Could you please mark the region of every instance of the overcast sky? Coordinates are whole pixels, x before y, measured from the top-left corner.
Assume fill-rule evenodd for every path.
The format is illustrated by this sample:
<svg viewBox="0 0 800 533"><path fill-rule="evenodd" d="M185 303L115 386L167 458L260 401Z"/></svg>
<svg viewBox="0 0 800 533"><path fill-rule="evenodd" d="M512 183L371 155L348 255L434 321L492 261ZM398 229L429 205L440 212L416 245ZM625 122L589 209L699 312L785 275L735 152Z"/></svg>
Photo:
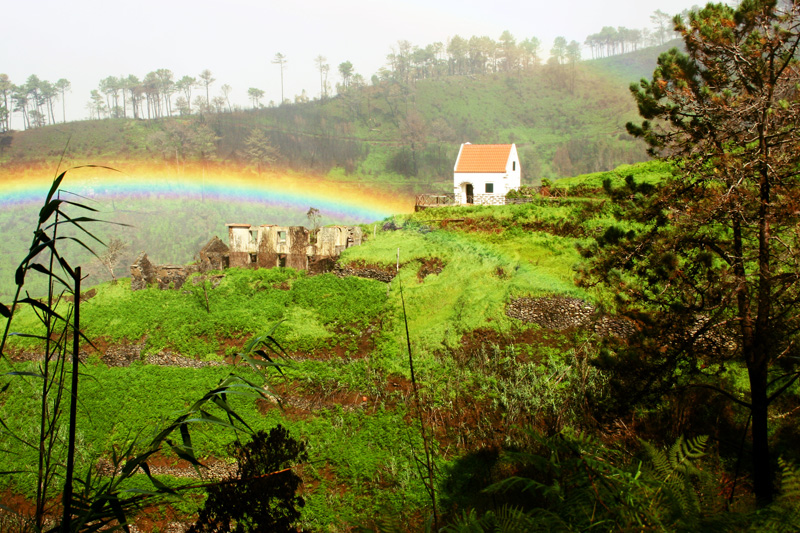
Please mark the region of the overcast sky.
<svg viewBox="0 0 800 533"><path fill-rule="evenodd" d="M362 0L316 0L272 2L263 0L136 0L129 2L102 0L34 0L30 2L5 2L3 9L3 44L0 48L0 73L7 73L13 83L22 84L32 73L49 82L65 77L72 83L72 91L66 95L66 120L87 119L86 102L103 77L134 74L141 79L149 72L161 68L171 69L177 79L185 75L196 76L204 69L210 69L217 81L211 86L212 97L219 95L223 83L232 86L232 103L249 107L247 89L254 86L266 92L264 103L280 100L280 71L271 61L279 51L288 59L284 73L286 98L291 98L305 89L311 98L319 96L319 75L313 59L322 54L331 66L329 80L332 86L339 81L337 66L348 60L367 80L386 64L386 57L399 39L421 47L438 41L444 43L455 34L464 37L487 35L496 41L504 30L509 30L518 41L535 36L542 42L542 51L546 56L556 35L583 43L587 35L599 32L603 26L651 29L650 17L657 9L673 15L693 6L697 0L640 0L636 1L560 0L537 1L525 0L404 0L384 1ZM21 128L21 119L15 115L12 127Z"/></svg>

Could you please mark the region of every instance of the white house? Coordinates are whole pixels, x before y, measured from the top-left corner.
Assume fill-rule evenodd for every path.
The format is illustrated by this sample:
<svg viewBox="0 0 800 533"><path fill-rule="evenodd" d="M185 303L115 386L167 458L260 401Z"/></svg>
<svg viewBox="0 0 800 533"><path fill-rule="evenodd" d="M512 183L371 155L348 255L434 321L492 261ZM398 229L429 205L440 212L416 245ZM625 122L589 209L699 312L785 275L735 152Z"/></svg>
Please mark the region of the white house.
<svg viewBox="0 0 800 533"><path fill-rule="evenodd" d="M512 189L519 189L521 182L521 173L518 155L515 144L503 144L475 145L467 143L461 145L454 169L454 184L455 204L505 205L505 195Z"/></svg>

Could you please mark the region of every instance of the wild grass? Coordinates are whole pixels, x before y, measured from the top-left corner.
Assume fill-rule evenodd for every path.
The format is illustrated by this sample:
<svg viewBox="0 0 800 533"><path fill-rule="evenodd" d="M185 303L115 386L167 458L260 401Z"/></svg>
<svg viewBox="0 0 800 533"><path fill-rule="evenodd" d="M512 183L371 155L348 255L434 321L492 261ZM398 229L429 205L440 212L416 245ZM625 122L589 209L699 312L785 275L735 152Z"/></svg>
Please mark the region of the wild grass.
<svg viewBox="0 0 800 533"><path fill-rule="evenodd" d="M283 375L272 375L270 385L289 394L289 410L243 398L232 400L232 406L255 431L281 424L308 441L311 462L303 467L307 504L302 517L304 528L342 530L357 524L380 528L376 516L388 517L386 523L405 524L418 520L427 500L410 451L422 449L418 431L409 422L406 391L390 392L387 383L404 383L409 374L400 310L399 281L403 282L416 370L424 403L436 414L469 402L501 417L507 425L552 419L552 427L575 423L584 405L586 387L600 387L603 379L578 364L572 340L505 316L506 305L515 297L561 295L594 298L573 285L574 266L582 260L574 246L587 238L545 231L581 218L576 227L602 228L608 217L601 199L568 198L507 207L433 210L392 219L397 230L380 229L364 245L346 250L341 261L377 264L392 270L400 247L400 272L392 283L327 275L312 276L288 269L227 270L218 286L210 291L208 311L191 279L181 290L148 289L131 293L127 280L97 286L97 295L81 305L85 334L109 342L145 342L145 354L167 349L191 357L217 361L236 352L245 338L280 323L275 334L295 358ZM128 368L107 367L95 358L83 368L81 418L82 465L88 465L111 446L120 444L192 402L198 394L233 370L229 367L167 368L135 362ZM456 425L439 431L438 462L442 469L478 440L494 433L491 420L480 419L474 427ZM467 355L461 341L483 328L507 339L532 329L539 343L495 346L489 341ZM30 423L30 400L14 389L0 408L0 416L22 426ZM233 436L201 432L192 435L198 455L224 456ZM433 258L441 260L443 271L422 276L421 265ZM20 480L13 489L25 493L33 489L30 480ZM34 323L20 312L18 325ZM465 219L464 223L444 223L442 219ZM16 463L3 464L3 469L13 469ZM242 366L235 372L250 375Z"/></svg>
<svg viewBox="0 0 800 533"><path fill-rule="evenodd" d="M132 293L129 280L125 279L114 285L108 282L98 287L98 295L84 303L85 334L93 338L102 338L111 342L145 342L145 353L168 350L203 359L226 356L226 342L242 343L244 339L267 330L279 322L277 332L289 350L310 350L338 343L342 337L335 335L343 328L364 328L379 315L385 302L385 290L380 282L357 278L341 279L329 274L311 277L291 269L231 270L225 272L221 284L209 291L209 312L190 279L181 290L159 290L156 286ZM35 326L35 317L28 311L19 314L20 332ZM17 345L30 347L34 343L22 341Z"/></svg>
<svg viewBox="0 0 800 533"><path fill-rule="evenodd" d="M286 415L278 406L272 406L264 413L252 399L229 397L230 404L254 430L267 429L279 423L308 441L311 462L303 467L308 504L303 516L304 523L316 529L339 525L340 528L369 519L376 504L375 494L383 491L379 501L386 511L399 516L406 509L417 507L424 498L417 484L410 481L415 470L408 450L409 438L416 444L414 431L409 429L404 420L406 414L402 406L388 410L365 389L356 388L363 383L364 362L354 362L359 379L348 377L347 364L329 365L310 361L285 370L289 381L303 383L304 375L317 381L325 377L316 371L327 365L327 374L345 389L355 388L359 394L367 393L372 408L332 407L300 419ZM129 367L107 367L95 360L84 367L79 415L79 468L85 468L107 454L112 446L121 446L134 437L147 437L149 429L157 427L160 420L174 417L176 411L190 404L212 384L231 373L230 367L181 368L165 367L136 363ZM0 416L9 423L12 430L23 430L34 425L35 398L25 396L25 387L13 385L0 408ZM230 433L198 430L192 434L197 457L225 457L227 448L235 437ZM36 460L25 449L12 442L5 442L10 453L3 455L3 470L14 470ZM35 493L35 479L30 476L16 476L13 487L17 493L30 494ZM147 479L143 477L128 484L145 488L149 485ZM251 373L243 367L235 371L246 377ZM7 488L10 477L0 477L0 483Z"/></svg>
<svg viewBox="0 0 800 533"><path fill-rule="evenodd" d="M625 176L632 175L637 183L659 184L667 177L672 174L672 164L662 161L650 161L631 165L621 165L613 170L558 179L555 185L560 188L570 188L579 186L584 189L602 189L604 179L610 179L612 187L617 188L625 185Z"/></svg>

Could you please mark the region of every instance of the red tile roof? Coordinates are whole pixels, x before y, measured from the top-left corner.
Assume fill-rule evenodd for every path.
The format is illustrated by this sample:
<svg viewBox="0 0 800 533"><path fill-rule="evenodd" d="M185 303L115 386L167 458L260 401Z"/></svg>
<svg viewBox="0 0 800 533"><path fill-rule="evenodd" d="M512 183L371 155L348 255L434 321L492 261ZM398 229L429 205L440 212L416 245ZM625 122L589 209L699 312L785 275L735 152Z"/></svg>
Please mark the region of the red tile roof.
<svg viewBox="0 0 800 533"><path fill-rule="evenodd" d="M461 150L461 153L454 172L477 173L505 172L512 145L510 144L492 144L482 145L464 144Z"/></svg>

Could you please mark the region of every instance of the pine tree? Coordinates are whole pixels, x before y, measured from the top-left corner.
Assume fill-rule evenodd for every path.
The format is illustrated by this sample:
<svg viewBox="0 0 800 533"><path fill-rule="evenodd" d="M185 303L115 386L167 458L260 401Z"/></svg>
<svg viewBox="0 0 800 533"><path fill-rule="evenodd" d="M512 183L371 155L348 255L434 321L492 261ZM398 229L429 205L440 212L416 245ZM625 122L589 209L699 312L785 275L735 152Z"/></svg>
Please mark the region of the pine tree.
<svg viewBox="0 0 800 533"><path fill-rule="evenodd" d="M621 311L638 319L645 333L637 346L639 360L626 360L627 368L652 369L647 387L689 376L718 391L748 410L752 418L753 488L761 506L772 500L774 464L769 445L769 406L800 377L797 341L800 318L800 234L795 230L800 222L799 138L797 128L800 115L798 48L800 41L800 5L797 1L745 0L736 9L717 3L691 13L685 23L677 16L674 22L687 53L673 49L660 56L652 81L643 80L631 88L644 122L627 128L648 143L652 154L676 161L676 174L650 198L640 194L626 216L640 221L640 228L588 253L595 254L594 267L585 280L600 280L614 287ZM740 395L723 387L718 378L729 365L747 368L749 394Z"/></svg>

